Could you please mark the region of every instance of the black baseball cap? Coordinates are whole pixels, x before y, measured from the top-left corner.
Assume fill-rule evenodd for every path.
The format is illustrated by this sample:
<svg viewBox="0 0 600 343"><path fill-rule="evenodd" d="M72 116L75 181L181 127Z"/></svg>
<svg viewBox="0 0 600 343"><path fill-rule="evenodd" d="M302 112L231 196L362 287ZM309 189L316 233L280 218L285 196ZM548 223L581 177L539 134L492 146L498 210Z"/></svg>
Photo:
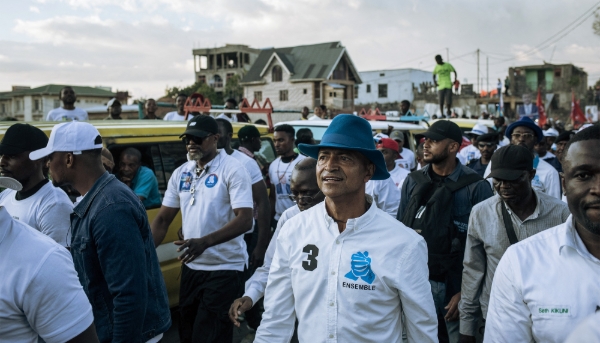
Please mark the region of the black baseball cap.
<svg viewBox="0 0 600 343"><path fill-rule="evenodd" d="M260 133L256 127L252 125L246 125L239 130L238 134L238 138L243 141L245 141L255 137L260 138Z"/></svg>
<svg viewBox="0 0 600 343"><path fill-rule="evenodd" d="M202 115L198 115L189 120L185 132L179 137L181 138L186 135L190 135L202 138L206 137L210 135L218 133L218 125L216 121L212 116Z"/></svg>
<svg viewBox="0 0 600 343"><path fill-rule="evenodd" d="M565 131L558 135L558 136L554 143L556 143L564 141L569 141L574 134L572 131Z"/></svg>
<svg viewBox="0 0 600 343"><path fill-rule="evenodd" d="M18 123L9 127L6 132L0 143L0 155L13 155L28 151L35 151L46 147L48 143L48 138L42 130L29 124Z"/></svg>
<svg viewBox="0 0 600 343"><path fill-rule="evenodd" d="M418 142L423 137L432 139L433 140L442 140L447 138L452 140L462 145L462 132L457 124L451 121L447 120L439 120L434 123L429 127L427 131L421 134L414 136Z"/></svg>
<svg viewBox="0 0 600 343"><path fill-rule="evenodd" d="M490 133L478 136L477 135L476 142L476 143L483 142L498 142L498 135L500 135L496 132L494 133Z"/></svg>
<svg viewBox="0 0 600 343"><path fill-rule="evenodd" d="M497 150L493 153L491 160L492 165L491 172L488 177L496 178L502 180L513 181L517 179L522 175L524 171L531 171L533 168L534 155L526 148L519 145L508 145Z"/></svg>

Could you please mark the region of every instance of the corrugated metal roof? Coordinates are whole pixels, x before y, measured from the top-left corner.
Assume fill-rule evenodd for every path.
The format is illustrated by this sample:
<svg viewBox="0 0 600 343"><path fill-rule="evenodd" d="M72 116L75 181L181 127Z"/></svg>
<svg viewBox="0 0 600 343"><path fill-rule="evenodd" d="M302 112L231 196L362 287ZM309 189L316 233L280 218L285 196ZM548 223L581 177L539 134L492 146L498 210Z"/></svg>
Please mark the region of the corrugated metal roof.
<svg viewBox="0 0 600 343"><path fill-rule="evenodd" d="M116 93L102 89L93 87L85 86L73 86L67 85L50 84L34 88L18 90L10 92L6 92L2 95L7 96L32 95L41 94L59 95L62 88L66 86L70 86L78 96L93 96L114 97Z"/></svg>
<svg viewBox="0 0 600 343"><path fill-rule="evenodd" d="M257 59L241 82L255 82L262 81L261 73L275 52L278 56L292 74L290 78L293 81L307 79L323 79L329 75L345 49L340 42L326 42L328 43L281 48L273 48L262 50Z"/></svg>

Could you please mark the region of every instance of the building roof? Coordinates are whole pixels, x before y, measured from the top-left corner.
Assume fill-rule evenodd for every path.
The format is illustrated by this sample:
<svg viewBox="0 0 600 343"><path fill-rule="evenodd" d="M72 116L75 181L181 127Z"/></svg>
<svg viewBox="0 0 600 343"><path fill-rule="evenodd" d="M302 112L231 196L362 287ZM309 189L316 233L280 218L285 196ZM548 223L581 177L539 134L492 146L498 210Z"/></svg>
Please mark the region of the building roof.
<svg viewBox="0 0 600 343"><path fill-rule="evenodd" d="M357 82L360 83L360 77L348 55L346 49L342 46L340 42L328 42L319 44L280 48L270 48L261 50L256 60L248 72L243 78L242 83L254 83L263 81L264 74L273 59L278 59L291 75L290 81L315 80L325 80L331 75L334 69L342 58L345 58Z"/></svg>
<svg viewBox="0 0 600 343"><path fill-rule="evenodd" d="M571 66L577 70L584 73L586 72L580 67L578 67L571 63L556 64L548 63L544 61L544 64L540 65L539 65L516 66L511 68L520 69L544 69L556 67L567 66Z"/></svg>
<svg viewBox="0 0 600 343"><path fill-rule="evenodd" d="M31 95L58 95L63 87L68 86L72 87L77 96L88 96L109 97L113 97L117 94L110 91L96 87L82 86L61 85L55 84L49 84L43 86L27 89L21 89L10 92L4 92L0 93L2 96L6 96L10 97L14 96Z"/></svg>

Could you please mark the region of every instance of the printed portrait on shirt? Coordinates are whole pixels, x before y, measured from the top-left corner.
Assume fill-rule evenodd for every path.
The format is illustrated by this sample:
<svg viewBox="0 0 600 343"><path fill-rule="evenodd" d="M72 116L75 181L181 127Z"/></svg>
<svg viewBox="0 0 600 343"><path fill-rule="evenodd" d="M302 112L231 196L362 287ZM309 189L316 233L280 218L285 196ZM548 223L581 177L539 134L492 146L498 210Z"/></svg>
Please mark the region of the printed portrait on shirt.
<svg viewBox="0 0 600 343"><path fill-rule="evenodd" d="M185 192L185 191L189 192L191 188L191 184L193 179L192 173L190 172L184 172L181 174L180 185L179 183L179 188L181 192Z"/></svg>

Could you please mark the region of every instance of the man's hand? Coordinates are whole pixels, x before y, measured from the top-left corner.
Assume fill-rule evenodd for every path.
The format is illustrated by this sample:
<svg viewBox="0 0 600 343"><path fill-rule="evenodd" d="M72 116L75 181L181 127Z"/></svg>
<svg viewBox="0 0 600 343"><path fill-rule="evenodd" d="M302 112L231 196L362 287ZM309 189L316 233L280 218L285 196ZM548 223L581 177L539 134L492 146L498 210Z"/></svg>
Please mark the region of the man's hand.
<svg viewBox="0 0 600 343"><path fill-rule="evenodd" d="M444 318L447 321L457 321L459 318L458 305L460 301L461 297L461 293L459 292L453 296L448 304L445 308L448 312Z"/></svg>
<svg viewBox="0 0 600 343"><path fill-rule="evenodd" d="M257 268L263 265L266 252L266 249L257 247L252 251L250 258L250 266L254 268Z"/></svg>
<svg viewBox="0 0 600 343"><path fill-rule="evenodd" d="M238 320L238 316L244 313L253 307L253 303L250 297L244 295L244 297L236 299L232 304L229 311L229 316L231 320L235 326L240 327L240 323Z"/></svg>
<svg viewBox="0 0 600 343"><path fill-rule="evenodd" d="M459 343L476 343L476 338L473 336L471 336L460 334L459 341Z"/></svg>
<svg viewBox="0 0 600 343"><path fill-rule="evenodd" d="M437 81L434 81L434 86L437 87L438 87L438 85Z"/></svg>
<svg viewBox="0 0 600 343"><path fill-rule="evenodd" d="M175 241L174 244L181 246L177 249L177 253L183 251L183 252L178 258L181 262L186 264L193 261L193 260L201 255L209 246L209 245L204 238L195 238L197 239L181 240Z"/></svg>

